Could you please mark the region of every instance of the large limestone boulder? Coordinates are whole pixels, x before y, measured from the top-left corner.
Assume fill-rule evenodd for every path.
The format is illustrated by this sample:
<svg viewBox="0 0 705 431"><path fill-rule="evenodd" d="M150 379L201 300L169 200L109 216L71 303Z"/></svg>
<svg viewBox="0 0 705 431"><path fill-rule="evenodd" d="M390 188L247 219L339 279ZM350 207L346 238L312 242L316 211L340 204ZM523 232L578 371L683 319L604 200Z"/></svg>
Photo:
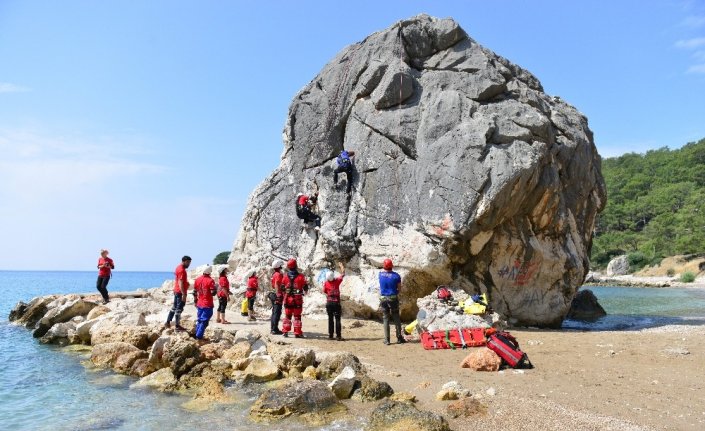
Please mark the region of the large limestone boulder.
<svg viewBox="0 0 705 431"><path fill-rule="evenodd" d="M170 368L163 368L144 377L130 386L133 388L149 388L165 392L168 391L173 391L177 385L177 380Z"/></svg>
<svg viewBox="0 0 705 431"><path fill-rule="evenodd" d="M110 319L99 319L99 321L90 328L90 340L92 345L118 341L130 343L141 349L147 349L158 336L157 331L145 325L132 325L114 324Z"/></svg>
<svg viewBox="0 0 705 431"><path fill-rule="evenodd" d="M137 359L142 351L136 347L128 343L120 342L112 342L94 346L91 352L91 361L95 366L114 367L120 358L124 355L136 356L132 362Z"/></svg>
<svg viewBox="0 0 705 431"><path fill-rule="evenodd" d="M22 325L28 328L33 328L37 323L48 311L48 305L52 303L57 297L56 295L48 295L50 296L34 297L27 305L21 301L17 304L9 316L9 320L15 324Z"/></svg>
<svg viewBox="0 0 705 431"><path fill-rule="evenodd" d="M376 408L372 413L370 417L369 422L365 429L367 431L408 431L413 430L436 431L451 431L448 422L441 416L435 413L427 412L418 410L414 405L410 403L391 401L385 401Z"/></svg>
<svg viewBox="0 0 705 431"><path fill-rule="evenodd" d="M70 301L68 297L64 297L66 302L53 308L51 303L46 307L50 310L40 319L33 334L34 338L39 338L45 335L54 324L67 322L77 316L86 316L97 304L93 302L83 300L79 298Z"/></svg>
<svg viewBox="0 0 705 431"><path fill-rule="evenodd" d="M348 399L352 393L356 382L356 373L354 369L350 367L345 367L341 373L337 376L333 380L329 385L330 388L339 399Z"/></svg>
<svg viewBox="0 0 705 431"><path fill-rule="evenodd" d="M278 367L269 355L265 356L259 356L252 358L249 364L244 371L243 376L243 381L250 383L256 383L272 381L278 378L280 374L280 371Z"/></svg>
<svg viewBox="0 0 705 431"><path fill-rule="evenodd" d="M316 358L315 352L309 348L298 348L294 349L288 349L276 351L272 353L272 357L282 372L288 372L295 369L300 372L305 371L310 366L314 365Z"/></svg>
<svg viewBox="0 0 705 431"><path fill-rule="evenodd" d="M316 359L319 363L317 369L318 378L325 379L332 378L342 372L346 367L350 367L357 373L361 373L364 369L358 358L354 355L348 352L339 352L316 352Z"/></svg>
<svg viewBox="0 0 705 431"><path fill-rule="evenodd" d="M202 362L203 358L197 342L185 335L181 335L177 337L170 337L169 341L163 347L161 355L161 361L169 367L177 378L186 373L192 368Z"/></svg>
<svg viewBox="0 0 705 431"><path fill-rule="evenodd" d="M595 218L605 205L606 195L598 155L586 117L562 99L545 94L536 76L476 43L452 20L420 15L398 23L340 51L293 99L284 128L284 146L280 166L252 192L228 263L234 268L262 267L275 256L295 256L315 287L320 284L315 273L333 260L345 261L349 272L341 288L342 294L375 310L379 304L377 273L384 258L392 257L403 279L402 318L413 321L417 310L416 299L429 294L438 284L449 284L471 292L487 292L493 309L518 324L559 327L575 293L587 273ZM320 192L317 211L324 221L320 233L303 228L293 209L297 192ZM332 184L333 160L342 149L356 151L352 195Z"/></svg>
<svg viewBox="0 0 705 431"><path fill-rule="evenodd" d="M628 257L627 255L622 255L614 258L609 262L606 271L606 276L614 276L625 275L629 273L630 267Z"/></svg>
<svg viewBox="0 0 705 431"><path fill-rule="evenodd" d="M363 376L355 385L355 390L352 398L356 400L365 402L368 401L376 401L390 396L394 394L394 391L388 383L375 380L367 376Z"/></svg>
<svg viewBox="0 0 705 431"><path fill-rule="evenodd" d="M331 415L346 411L345 406L339 402L335 395L324 382L313 380L303 380L289 379L279 386L265 391L258 399L250 410L250 417L257 421L283 419L293 415L302 417L310 422L319 423L327 422Z"/></svg>

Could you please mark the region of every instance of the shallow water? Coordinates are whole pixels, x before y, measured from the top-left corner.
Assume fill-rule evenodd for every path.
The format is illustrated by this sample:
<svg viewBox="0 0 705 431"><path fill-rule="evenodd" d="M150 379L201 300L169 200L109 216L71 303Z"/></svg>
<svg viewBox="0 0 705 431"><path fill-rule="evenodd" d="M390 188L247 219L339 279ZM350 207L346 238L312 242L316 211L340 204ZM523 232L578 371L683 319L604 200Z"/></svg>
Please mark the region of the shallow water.
<svg viewBox="0 0 705 431"><path fill-rule="evenodd" d="M685 325L705 325L705 290L694 288L647 288L596 286L592 286L586 289L592 290L608 315L599 319L595 322L585 322L569 320L564 321L563 329L600 330L634 330L674 324Z"/></svg>
<svg viewBox="0 0 705 431"><path fill-rule="evenodd" d="M181 406L191 398L128 388L137 379L82 365L89 357L84 353L39 344L27 329L9 324L7 319L9 312L17 301L52 293L82 293L95 291L95 276L94 272L24 272L0 271L0 288L4 293L0 298L0 348L2 363L0 367L0 430L142 430L245 429L253 431L298 430L360 430L360 425L343 422L338 422L324 428L313 428L290 421L272 425L253 425L247 418L248 409L258 396L257 388L229 387L236 403L216 406L211 410L198 412L188 410ZM145 272L116 273L108 287L110 291L127 291L158 286L166 279L171 278L171 273Z"/></svg>

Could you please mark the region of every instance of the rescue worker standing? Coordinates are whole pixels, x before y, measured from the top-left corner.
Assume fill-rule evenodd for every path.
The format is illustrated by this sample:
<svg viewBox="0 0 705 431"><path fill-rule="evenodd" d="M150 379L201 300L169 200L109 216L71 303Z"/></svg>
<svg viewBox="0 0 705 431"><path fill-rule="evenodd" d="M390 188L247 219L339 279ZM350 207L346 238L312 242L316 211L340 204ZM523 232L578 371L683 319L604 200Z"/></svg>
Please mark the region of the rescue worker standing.
<svg viewBox="0 0 705 431"><path fill-rule="evenodd" d="M381 301L380 307L383 313L383 318L384 334L385 338L384 342L385 346L390 344L390 314L394 321L396 331L397 343L402 344L406 342L401 333L401 323L399 311L399 292L401 288L401 278L398 273L393 271L393 262L389 259L385 259L383 263L383 270L379 274L379 278Z"/></svg>
<svg viewBox="0 0 705 431"><path fill-rule="evenodd" d="M292 329L292 317L293 319L293 331L296 338L303 338L301 315L303 306L303 296L309 289L305 276L298 272L296 259L291 258L287 263L287 271L283 279L284 287L284 318L282 321L283 326L282 331L285 338Z"/></svg>
<svg viewBox="0 0 705 431"><path fill-rule="evenodd" d="M197 313L197 320L195 338L199 340L203 338L206 329L213 314L214 304L213 298L216 293L216 288L215 281L211 278L212 266L207 266L202 275L195 280L194 287L194 293L196 297Z"/></svg>
<svg viewBox="0 0 705 431"><path fill-rule="evenodd" d="M245 294L247 299L248 309L248 321L255 321L256 319L254 311L254 307L257 293L259 287L257 274L255 269L251 269L248 273L247 287Z"/></svg>
<svg viewBox="0 0 705 431"><path fill-rule="evenodd" d="M103 304L110 302L107 287L111 277L111 271L115 268L113 260L108 257L109 251L106 249L101 249L97 267L99 271L96 286L97 289L100 293L103 299Z"/></svg>
<svg viewBox="0 0 705 431"><path fill-rule="evenodd" d="M229 281L227 277L228 270L227 266L221 270L219 276L218 289L217 294L219 305L217 311L217 317L216 322L218 323L229 324L225 317L226 309L229 297L231 294L230 289L230 285Z"/></svg>
<svg viewBox="0 0 705 431"><path fill-rule="evenodd" d="M328 327L329 339L333 339L334 329L334 322L337 341L342 341L343 339L341 335L341 315L342 311L340 299L340 286L345 275L345 269L342 263L339 263L340 272L340 276L337 278L332 270L326 274L326 281L323 290L327 300L326 305L326 309L328 317Z"/></svg>
<svg viewBox="0 0 705 431"><path fill-rule="evenodd" d="M283 274L281 271L284 263L281 259L277 259L272 262L272 269L273 271L271 279L271 284L272 290L268 295L272 304L272 312L270 320L271 324L271 334L276 335L281 335L282 333L279 329L279 322L281 318L284 293L283 288Z"/></svg>
<svg viewBox="0 0 705 431"><path fill-rule="evenodd" d="M170 328L172 319L175 319L175 329L180 331L185 329L180 324L180 318L186 302L189 285L186 269L190 266L192 259L188 256L182 256L182 263L177 266L175 270L174 299L173 306L169 313L164 328Z"/></svg>

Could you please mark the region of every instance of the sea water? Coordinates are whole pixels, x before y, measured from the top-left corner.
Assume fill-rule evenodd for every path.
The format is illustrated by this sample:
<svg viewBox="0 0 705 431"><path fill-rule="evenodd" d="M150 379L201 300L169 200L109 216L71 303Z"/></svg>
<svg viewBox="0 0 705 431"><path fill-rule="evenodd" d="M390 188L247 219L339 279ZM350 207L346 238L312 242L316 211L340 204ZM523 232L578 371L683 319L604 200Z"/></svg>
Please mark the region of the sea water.
<svg viewBox="0 0 705 431"><path fill-rule="evenodd" d="M128 388L137 379L82 365L89 359L85 353L39 344L27 329L9 324L7 319L9 312L18 300L27 301L36 296L57 293L83 293L95 291L95 272L28 272L0 271L0 391L0 430L198 430L207 429L220 430L245 429L249 431L302 430L357 430L363 428L359 422L338 422L326 427L311 428L290 420L276 424L260 425L251 423L247 418L248 410L263 388L256 386L227 388L236 401L231 404L217 405L210 411L191 411L184 407L187 397ZM626 330L669 324L701 324L705 317L705 291L697 289L658 289L603 287L590 287L610 315L593 323L567 321L565 327L569 329L605 330L613 329ZM173 274L156 272L116 272L108 287L110 291L127 291L158 286Z"/></svg>
<svg viewBox="0 0 705 431"><path fill-rule="evenodd" d="M705 289L695 288L650 288L628 287L592 286L583 288L592 290L599 302L608 314L594 322L588 322L565 320L563 324L563 329L600 330L634 330L667 325L705 325Z"/></svg>
<svg viewBox="0 0 705 431"><path fill-rule="evenodd" d="M87 366L89 357L83 352L40 344L26 328L13 325L8 322L8 313L19 300L27 301L36 296L57 293L86 293L95 291L96 272L30 272L0 271L0 381L0 430L204 430L222 430L245 429L249 431L300 430L351 430L362 429L359 423L337 422L327 427L312 428L290 421L272 425L253 424L247 418L249 408L264 387L231 387L227 389L236 401L232 404L218 405L207 411L192 411L182 405L191 398L183 396L129 388L136 378L116 374L108 370L100 370ZM108 286L109 291L129 291L160 286L163 281L172 277L172 273L150 272L115 272Z"/></svg>

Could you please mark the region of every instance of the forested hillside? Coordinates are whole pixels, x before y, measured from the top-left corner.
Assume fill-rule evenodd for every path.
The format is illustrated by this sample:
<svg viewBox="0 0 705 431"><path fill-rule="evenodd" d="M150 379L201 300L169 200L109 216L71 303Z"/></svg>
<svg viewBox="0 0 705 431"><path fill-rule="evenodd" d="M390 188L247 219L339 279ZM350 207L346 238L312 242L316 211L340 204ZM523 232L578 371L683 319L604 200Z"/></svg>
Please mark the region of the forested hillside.
<svg viewBox="0 0 705 431"><path fill-rule="evenodd" d="M697 142L688 144L677 150L663 148L642 154L629 153L616 158L603 159L602 170L607 185L608 201L606 208L598 218L592 252L592 266L605 267L613 256L628 253L631 266L637 268L650 264L658 263L663 257L679 254L705 253L705 138Z"/></svg>

